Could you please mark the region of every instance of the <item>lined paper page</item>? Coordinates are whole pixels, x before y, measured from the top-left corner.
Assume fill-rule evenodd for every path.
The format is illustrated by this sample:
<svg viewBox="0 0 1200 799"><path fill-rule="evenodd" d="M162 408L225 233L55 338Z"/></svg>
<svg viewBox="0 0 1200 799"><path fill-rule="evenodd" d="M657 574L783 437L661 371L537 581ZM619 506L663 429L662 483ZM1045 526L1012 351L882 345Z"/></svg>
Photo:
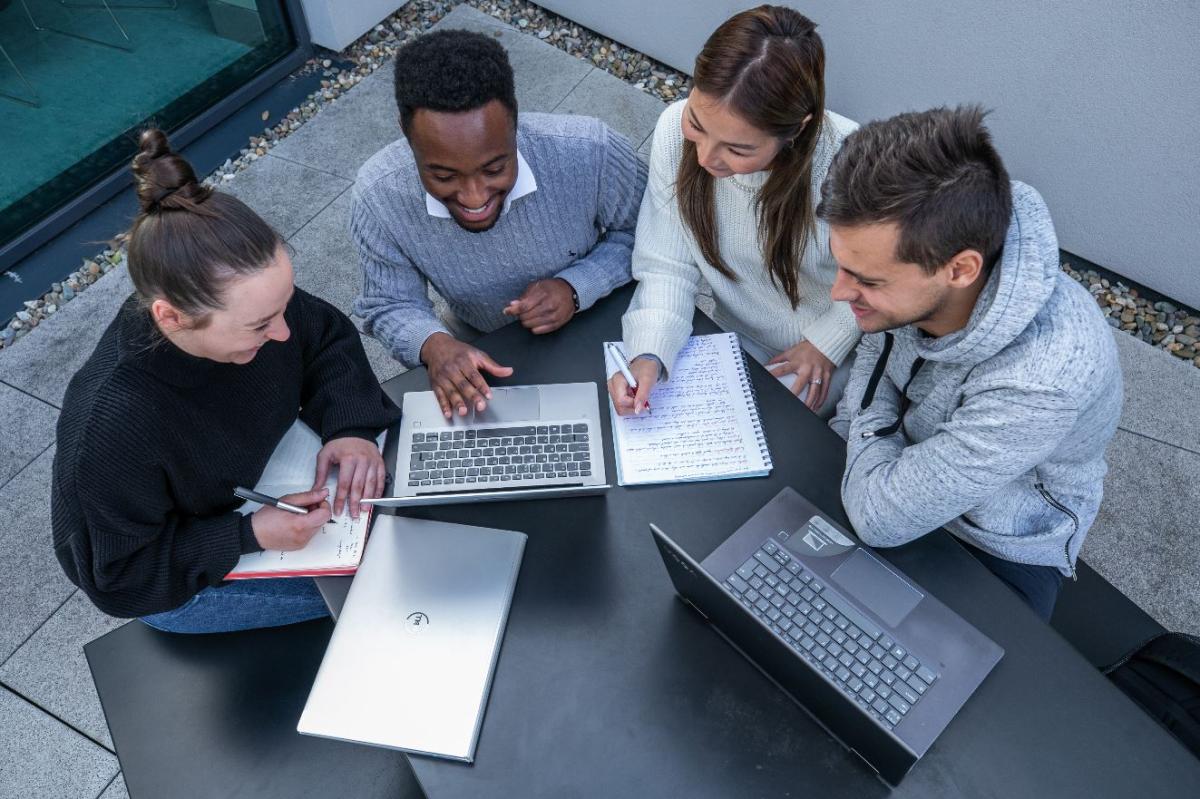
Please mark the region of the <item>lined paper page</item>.
<svg viewBox="0 0 1200 799"><path fill-rule="evenodd" d="M283 572L279 576L295 576L321 574L352 573L357 567L362 555L370 519L370 508L365 506L356 522L347 514L335 516L320 529L303 549L294 551L266 550L241 556L234 570L228 575L227 580L271 575L275 572Z"/></svg>
<svg viewBox="0 0 1200 799"><path fill-rule="evenodd" d="M691 337L670 371L671 381L657 385L650 396L651 413L624 417L617 415L610 400L619 483L624 485L761 476L769 473L770 464L756 427L757 411L752 393L743 384L742 359L735 333ZM606 350L607 375L619 371Z"/></svg>
<svg viewBox="0 0 1200 799"><path fill-rule="evenodd" d="M241 556L235 568L226 578L231 579L266 576L279 571L281 576L296 576L307 574L351 573L356 569L361 558L369 525L371 508L366 506L355 521L347 512L335 516L320 529L303 549L295 551L266 550ZM275 497L310 489L315 476L317 456L322 446L320 436L298 419L277 445L254 490ZM334 466L326 482L331 503L336 495L338 470ZM245 515L261 508L259 503L247 502L238 510ZM377 443L382 448L386 433L379 435Z"/></svg>

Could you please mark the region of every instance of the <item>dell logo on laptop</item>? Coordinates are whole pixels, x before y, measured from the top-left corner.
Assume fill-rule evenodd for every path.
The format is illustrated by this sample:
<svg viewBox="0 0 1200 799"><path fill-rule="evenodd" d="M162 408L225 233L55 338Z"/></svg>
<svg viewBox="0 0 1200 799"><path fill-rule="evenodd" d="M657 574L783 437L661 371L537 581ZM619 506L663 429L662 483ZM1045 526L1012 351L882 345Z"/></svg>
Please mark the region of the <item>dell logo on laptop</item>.
<svg viewBox="0 0 1200 799"><path fill-rule="evenodd" d="M408 632L416 634L424 631L430 624L430 619L424 612L416 611L407 615L405 628Z"/></svg>

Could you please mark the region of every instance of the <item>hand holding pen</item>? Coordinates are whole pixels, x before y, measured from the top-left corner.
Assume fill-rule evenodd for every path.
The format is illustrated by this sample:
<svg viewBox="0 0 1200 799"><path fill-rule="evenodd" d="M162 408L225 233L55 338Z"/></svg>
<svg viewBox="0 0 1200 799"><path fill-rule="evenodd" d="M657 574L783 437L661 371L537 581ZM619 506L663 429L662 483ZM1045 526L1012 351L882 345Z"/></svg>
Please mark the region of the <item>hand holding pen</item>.
<svg viewBox="0 0 1200 799"><path fill-rule="evenodd" d="M257 543L264 549L289 551L302 549L332 516L332 510L328 500L328 489L324 488L291 494L277 498L247 489L238 486L233 493L240 498L260 503L264 506L253 513L250 518L252 529Z"/></svg>
<svg viewBox="0 0 1200 799"><path fill-rule="evenodd" d="M658 378L659 366L650 359L636 358L631 367L618 346L606 342L606 349L616 364L619 371L611 377L608 384L610 396L619 415L639 414L643 408L650 414L649 395Z"/></svg>

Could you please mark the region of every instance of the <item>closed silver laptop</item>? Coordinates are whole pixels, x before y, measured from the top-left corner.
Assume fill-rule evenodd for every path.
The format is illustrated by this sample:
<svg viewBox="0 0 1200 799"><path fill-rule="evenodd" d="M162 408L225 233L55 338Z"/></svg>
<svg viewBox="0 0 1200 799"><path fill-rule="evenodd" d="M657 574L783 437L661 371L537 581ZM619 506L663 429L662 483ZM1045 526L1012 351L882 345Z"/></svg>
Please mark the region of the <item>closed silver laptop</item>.
<svg viewBox="0 0 1200 799"><path fill-rule="evenodd" d="M300 733L472 762L526 539L523 533L381 515L375 521L364 557L355 577L297 727Z"/></svg>
<svg viewBox="0 0 1200 799"><path fill-rule="evenodd" d="M610 488L606 480L597 384L592 382L492 388L493 396L486 410L446 420L432 391L404 394L392 496L363 500L379 506L401 506L476 502L596 494Z"/></svg>

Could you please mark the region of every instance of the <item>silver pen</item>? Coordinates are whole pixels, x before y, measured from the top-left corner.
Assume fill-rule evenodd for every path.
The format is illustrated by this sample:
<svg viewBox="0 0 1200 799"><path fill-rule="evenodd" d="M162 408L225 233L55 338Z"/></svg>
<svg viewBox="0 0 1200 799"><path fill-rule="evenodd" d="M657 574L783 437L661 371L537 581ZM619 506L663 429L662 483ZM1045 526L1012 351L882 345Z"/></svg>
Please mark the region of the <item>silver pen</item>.
<svg viewBox="0 0 1200 799"><path fill-rule="evenodd" d="M249 489L239 486L234 489L234 495L241 499L271 506L289 512L302 515L306 515L308 510L288 503L274 497Z"/></svg>
<svg viewBox="0 0 1200 799"><path fill-rule="evenodd" d="M629 364L620 348L615 344L611 342L605 342L605 345L615 361L619 370L626 379L630 396L634 396L639 384L633 375ZM645 405L647 412L650 412L650 406L648 400Z"/></svg>

